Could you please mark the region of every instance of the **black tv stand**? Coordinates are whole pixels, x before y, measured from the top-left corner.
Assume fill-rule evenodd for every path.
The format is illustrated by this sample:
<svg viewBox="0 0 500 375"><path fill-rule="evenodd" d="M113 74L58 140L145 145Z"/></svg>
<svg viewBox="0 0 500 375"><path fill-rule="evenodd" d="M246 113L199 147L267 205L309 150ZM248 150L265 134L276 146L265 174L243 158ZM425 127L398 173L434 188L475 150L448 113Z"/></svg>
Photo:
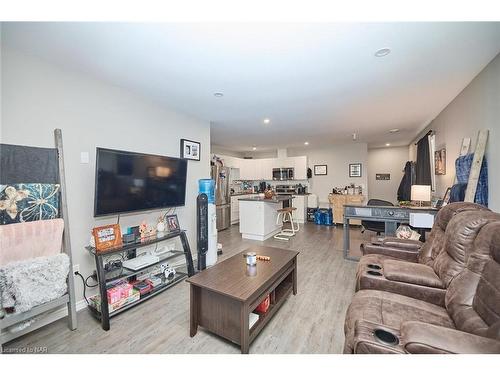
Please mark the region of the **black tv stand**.
<svg viewBox="0 0 500 375"><path fill-rule="evenodd" d="M156 235L135 241L136 242L123 244L122 246L99 252L93 247L85 247L95 258L100 300L100 311L88 304L88 309L95 318L101 322L102 328L106 331L110 329L110 318L129 309L162 292L190 276L195 274L191 252L185 230L180 230L175 232L171 232L160 237ZM169 280L165 278L162 284L156 287L136 301L126 304L111 312L109 310L107 295L107 288L108 284L121 280L128 280L150 268L166 263L171 259L181 255L185 256L187 272L183 272L177 271L175 276ZM132 251L179 237L184 251L176 250L169 252L172 254L164 258L155 263L138 270L130 270L123 268L118 273L116 269L108 271L104 270L104 265L103 258L108 258L110 255L128 253Z"/></svg>

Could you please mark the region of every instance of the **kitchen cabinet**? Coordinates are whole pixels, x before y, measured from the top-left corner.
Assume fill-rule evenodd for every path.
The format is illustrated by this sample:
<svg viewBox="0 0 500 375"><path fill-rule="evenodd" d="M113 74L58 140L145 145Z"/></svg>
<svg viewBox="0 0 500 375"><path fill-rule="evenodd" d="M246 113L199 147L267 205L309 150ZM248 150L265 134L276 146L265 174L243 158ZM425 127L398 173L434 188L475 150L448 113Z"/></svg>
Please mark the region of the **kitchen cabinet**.
<svg viewBox="0 0 500 375"><path fill-rule="evenodd" d="M257 162L257 171L258 171L257 175L259 180L272 180L273 159L256 159L255 162Z"/></svg>
<svg viewBox="0 0 500 375"><path fill-rule="evenodd" d="M349 195L333 194L329 194L329 200L333 207L333 220L335 224L343 224L344 210L344 205L348 204L349 205L362 205L366 199L364 195ZM361 220L350 220L350 224L355 225L361 225Z"/></svg>
<svg viewBox="0 0 500 375"><path fill-rule="evenodd" d="M250 159L240 159L240 179L243 180L254 180L256 176L256 163L254 163L254 160Z"/></svg>
<svg viewBox="0 0 500 375"><path fill-rule="evenodd" d="M272 168L294 168L294 180L307 180L307 156L280 158L250 159L244 159L230 156L220 155L220 157L223 161L225 166L239 169L239 179L244 180L257 181L261 180L272 181Z"/></svg>
<svg viewBox="0 0 500 375"><path fill-rule="evenodd" d="M307 214L307 199L308 195L293 195L292 203L292 207L295 207L296 209L293 213L294 217L294 221L295 220L299 223L304 223L306 222Z"/></svg>
<svg viewBox="0 0 500 375"><path fill-rule="evenodd" d="M238 158L236 158L231 156L220 156L222 160L225 167L229 167L234 168L235 166L236 160L234 160Z"/></svg>
<svg viewBox="0 0 500 375"><path fill-rule="evenodd" d="M293 159L294 175L294 179L297 180L306 180L307 178L307 157L305 156L301 156L292 158Z"/></svg>
<svg viewBox="0 0 500 375"><path fill-rule="evenodd" d="M242 196L240 195L236 196L232 196L231 199L231 224L235 224L239 222L239 205L238 198Z"/></svg>

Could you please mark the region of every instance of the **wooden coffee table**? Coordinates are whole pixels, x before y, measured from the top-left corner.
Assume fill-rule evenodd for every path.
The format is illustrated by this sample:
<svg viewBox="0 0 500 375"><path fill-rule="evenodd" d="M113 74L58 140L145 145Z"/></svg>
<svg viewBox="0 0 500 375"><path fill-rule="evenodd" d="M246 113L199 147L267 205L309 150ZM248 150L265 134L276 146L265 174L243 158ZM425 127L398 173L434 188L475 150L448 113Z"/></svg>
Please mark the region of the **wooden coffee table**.
<svg viewBox="0 0 500 375"><path fill-rule="evenodd" d="M233 256L187 279L190 284L190 336L193 337L197 332L198 326L202 326L209 331L227 339L240 346L242 353L248 353L250 344L269 321L291 293L297 294L297 251L271 247L255 246ZM249 315L269 294L271 303L267 312L259 315L259 320L249 329ZM257 261L257 265L251 268L247 265L243 254L251 250L257 254L271 257L270 261Z"/></svg>

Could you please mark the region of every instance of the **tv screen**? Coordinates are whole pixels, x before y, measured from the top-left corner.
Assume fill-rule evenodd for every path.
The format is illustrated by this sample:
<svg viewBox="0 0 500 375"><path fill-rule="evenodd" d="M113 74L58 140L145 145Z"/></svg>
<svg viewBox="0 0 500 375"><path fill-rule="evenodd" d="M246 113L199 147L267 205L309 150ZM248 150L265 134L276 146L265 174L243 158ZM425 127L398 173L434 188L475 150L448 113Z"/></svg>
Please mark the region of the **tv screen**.
<svg viewBox="0 0 500 375"><path fill-rule="evenodd" d="M94 216L100 216L130 212L181 206L185 205L185 197L187 166L187 160L175 158L99 148L96 150L96 178L94 208Z"/></svg>

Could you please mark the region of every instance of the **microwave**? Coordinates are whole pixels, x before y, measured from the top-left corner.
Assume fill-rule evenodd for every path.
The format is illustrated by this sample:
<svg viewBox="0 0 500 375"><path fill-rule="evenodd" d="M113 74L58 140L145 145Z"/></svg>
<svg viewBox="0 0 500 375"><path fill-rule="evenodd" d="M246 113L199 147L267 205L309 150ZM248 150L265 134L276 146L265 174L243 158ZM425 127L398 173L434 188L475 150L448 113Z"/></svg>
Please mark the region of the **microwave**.
<svg viewBox="0 0 500 375"><path fill-rule="evenodd" d="M273 168L272 173L273 180L280 181L293 180L294 178L294 168Z"/></svg>

